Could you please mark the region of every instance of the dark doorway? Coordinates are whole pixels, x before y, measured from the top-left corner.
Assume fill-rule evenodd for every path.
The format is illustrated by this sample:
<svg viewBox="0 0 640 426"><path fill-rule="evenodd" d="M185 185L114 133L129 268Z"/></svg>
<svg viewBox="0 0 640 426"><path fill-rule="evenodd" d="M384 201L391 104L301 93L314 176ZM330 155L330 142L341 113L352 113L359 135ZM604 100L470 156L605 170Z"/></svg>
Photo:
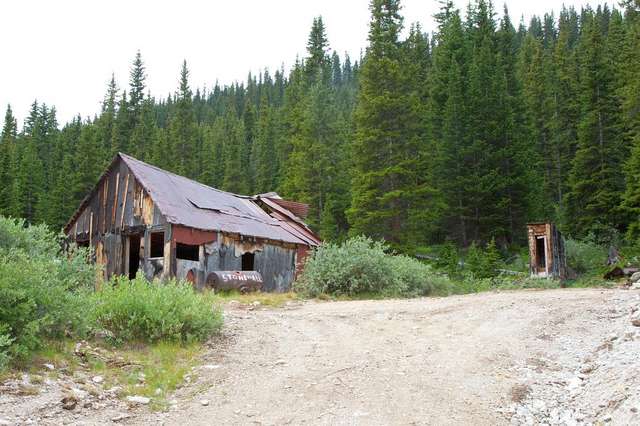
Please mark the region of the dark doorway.
<svg viewBox="0 0 640 426"><path fill-rule="evenodd" d="M245 271L253 271L254 269L254 263L255 257L254 253L244 253L241 258L242 262L242 270Z"/></svg>
<svg viewBox="0 0 640 426"><path fill-rule="evenodd" d="M129 238L129 278L134 279L139 269L140 261L140 242L141 238L140 235L131 235L127 238Z"/></svg>
<svg viewBox="0 0 640 426"><path fill-rule="evenodd" d="M546 263L545 238L543 237L541 238L536 238L536 255L537 259L536 265L537 263L538 268L545 269L546 267Z"/></svg>

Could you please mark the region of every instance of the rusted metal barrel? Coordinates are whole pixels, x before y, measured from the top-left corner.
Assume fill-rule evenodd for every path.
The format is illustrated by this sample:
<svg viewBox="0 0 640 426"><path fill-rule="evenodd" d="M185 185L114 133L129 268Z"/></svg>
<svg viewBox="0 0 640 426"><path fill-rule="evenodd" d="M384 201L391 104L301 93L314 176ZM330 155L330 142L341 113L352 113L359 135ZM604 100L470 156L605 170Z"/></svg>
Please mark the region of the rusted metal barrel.
<svg viewBox="0 0 640 426"><path fill-rule="evenodd" d="M247 292L261 290L263 283L262 275L256 271L216 271L208 274L206 281L207 288L213 289L217 291L224 290L238 290L243 293Z"/></svg>

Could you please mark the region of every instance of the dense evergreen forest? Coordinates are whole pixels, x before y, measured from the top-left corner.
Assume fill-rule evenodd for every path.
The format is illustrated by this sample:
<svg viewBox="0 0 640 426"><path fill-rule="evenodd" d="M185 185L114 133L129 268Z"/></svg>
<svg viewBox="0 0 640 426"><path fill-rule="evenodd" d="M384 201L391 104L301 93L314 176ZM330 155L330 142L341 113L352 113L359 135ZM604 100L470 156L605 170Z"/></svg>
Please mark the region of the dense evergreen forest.
<svg viewBox="0 0 640 426"><path fill-rule="evenodd" d="M305 57L297 60L288 73L281 69L248 76L247 81L205 90L192 88L186 62L182 64L175 93L163 98L151 98L145 79L148 71L139 52L132 63L127 87L121 87L114 77L107 85L100 115L89 119L78 117L63 125L57 121L55 106L34 102L20 133L11 108L7 107L0 143L0 214L26 218L31 223L44 222L58 228L64 225L117 151L224 190L247 195L277 190L283 197L311 204L309 222L325 239L339 240L348 235L364 234L385 239L401 251L412 252L423 246L452 241L462 246L494 239L502 248L525 241L525 221L550 219L558 223L565 233L580 238L590 234L602 239L616 233L635 240L640 234L640 0L630 0L618 5L576 10L570 8L514 26L505 7L499 14L487 0L476 0L461 12L447 2L436 17L437 27L428 32L416 22L405 33L400 0L372 0L368 45L361 59L332 52L321 16L313 20Z"/></svg>

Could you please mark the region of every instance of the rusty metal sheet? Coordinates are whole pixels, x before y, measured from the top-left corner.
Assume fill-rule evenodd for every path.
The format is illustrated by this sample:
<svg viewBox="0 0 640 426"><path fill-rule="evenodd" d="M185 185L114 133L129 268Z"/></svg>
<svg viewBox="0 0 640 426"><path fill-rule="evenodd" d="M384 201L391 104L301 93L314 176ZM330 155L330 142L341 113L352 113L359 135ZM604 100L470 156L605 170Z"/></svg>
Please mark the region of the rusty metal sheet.
<svg viewBox="0 0 640 426"><path fill-rule="evenodd" d="M319 245L321 242L320 238L298 217L292 212L283 207L276 199L263 197L258 196L258 200L268 206L268 208L272 210L271 216L279 220L285 229L300 238L306 241L308 245L315 246Z"/></svg>
<svg viewBox="0 0 640 426"><path fill-rule="evenodd" d="M213 231L204 231L192 228L180 226L175 226L172 228L173 232L173 239L177 242L185 244L196 245L200 245L210 243L216 241L217 237L217 232Z"/></svg>

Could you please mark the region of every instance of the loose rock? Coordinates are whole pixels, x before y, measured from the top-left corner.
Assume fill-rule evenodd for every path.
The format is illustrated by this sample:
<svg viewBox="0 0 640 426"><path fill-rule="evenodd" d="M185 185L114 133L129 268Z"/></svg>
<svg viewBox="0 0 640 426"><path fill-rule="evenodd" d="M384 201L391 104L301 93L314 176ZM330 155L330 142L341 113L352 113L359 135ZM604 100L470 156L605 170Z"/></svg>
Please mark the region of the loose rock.
<svg viewBox="0 0 640 426"><path fill-rule="evenodd" d="M63 398L61 402L62 402L62 408L66 410L72 410L76 408L78 401L78 400L75 396L71 395Z"/></svg>
<svg viewBox="0 0 640 426"><path fill-rule="evenodd" d="M150 403L151 399L147 397L139 396L129 396L125 399L129 402L137 404L146 405Z"/></svg>

